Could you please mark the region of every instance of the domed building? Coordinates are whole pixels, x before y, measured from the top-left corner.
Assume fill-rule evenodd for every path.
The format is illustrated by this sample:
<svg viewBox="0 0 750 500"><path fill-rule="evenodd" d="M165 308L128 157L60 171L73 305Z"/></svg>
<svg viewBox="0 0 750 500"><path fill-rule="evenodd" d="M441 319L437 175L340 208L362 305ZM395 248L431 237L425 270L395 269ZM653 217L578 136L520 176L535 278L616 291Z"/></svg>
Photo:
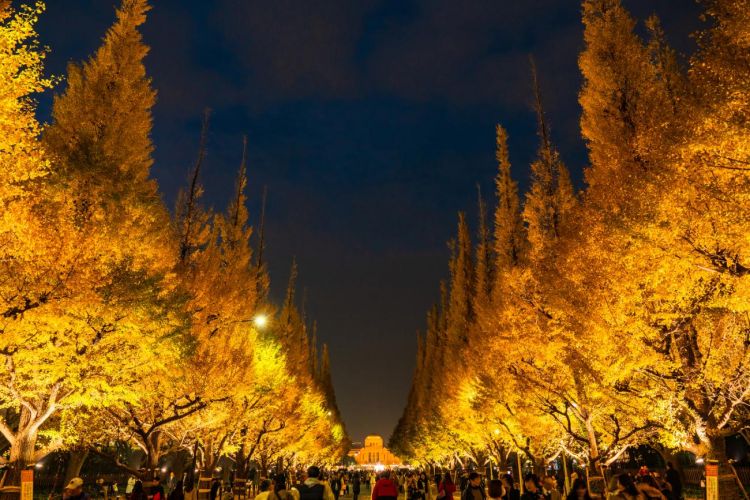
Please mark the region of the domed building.
<svg viewBox="0 0 750 500"><path fill-rule="evenodd" d="M377 435L370 435L365 438L364 446L360 448L352 448L349 455L354 458L358 465L367 466L373 466L377 465L388 466L401 465L401 460L390 452L384 445L384 441L382 437Z"/></svg>

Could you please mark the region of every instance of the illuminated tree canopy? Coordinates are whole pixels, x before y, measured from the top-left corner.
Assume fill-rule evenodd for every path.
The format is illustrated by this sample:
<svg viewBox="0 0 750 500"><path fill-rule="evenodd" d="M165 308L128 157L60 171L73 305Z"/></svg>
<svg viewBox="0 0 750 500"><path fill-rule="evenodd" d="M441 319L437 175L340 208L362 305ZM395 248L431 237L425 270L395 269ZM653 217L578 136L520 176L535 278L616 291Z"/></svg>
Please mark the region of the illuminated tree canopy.
<svg viewBox="0 0 750 500"><path fill-rule="evenodd" d="M347 438L333 394L327 353L321 365L309 320L298 313L294 295L279 309L268 299L269 276L253 243L246 196L247 176L246 145L237 148L242 155L232 195L223 214L202 207L201 168L206 145L204 132L197 161L172 215L165 206L152 176L152 110L156 97L143 62L148 50L139 31L150 9L147 0L123 0L99 48L86 62L69 66L63 92L55 96L51 124L37 123L33 95L58 83L43 76L44 49L37 42L34 25L45 8L42 2L15 10L6 2L0 2L0 163L5 174L0 182L0 346L3 370L0 374L0 432L11 448L7 460L15 472L62 448L88 449L145 479L153 473L163 455L178 450L191 451L199 465L212 468L221 456L233 456L246 465L249 459L333 463L347 450ZM120 462L117 450L122 444L144 451L144 473ZM271 319L262 329L254 320L260 313Z"/></svg>
<svg viewBox="0 0 750 500"><path fill-rule="evenodd" d="M750 155L750 7L747 1L713 0L705 3L706 27L696 35L699 49L683 64L668 46L656 17L646 20L643 32L618 0L584 0L582 8L585 46L578 60L583 77L581 131L590 152L584 190L575 194L566 169L551 139L533 61L532 74L540 149L531 167L532 184L522 203L510 172L506 131L498 125L495 230L486 230L481 204L478 237L472 243L462 214L449 268L450 278L441 288L442 300L428 315L426 333L418 339L417 364L406 409L390 441L396 452L420 462L445 463L454 459L478 461L480 456L502 460L509 451L520 451L539 465L563 451L596 468L614 462L628 447L645 444L692 452L702 457L725 459L724 438L747 429L750 404L750 324L748 287ZM473 269L488 276L466 279Z"/></svg>

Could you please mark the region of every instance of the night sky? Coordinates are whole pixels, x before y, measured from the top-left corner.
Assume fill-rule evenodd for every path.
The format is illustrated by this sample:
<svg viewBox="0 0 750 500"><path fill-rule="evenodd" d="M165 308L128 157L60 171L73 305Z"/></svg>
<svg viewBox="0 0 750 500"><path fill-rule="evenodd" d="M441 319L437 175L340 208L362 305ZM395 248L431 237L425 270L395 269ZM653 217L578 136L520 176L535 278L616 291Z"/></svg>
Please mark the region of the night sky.
<svg viewBox="0 0 750 500"><path fill-rule="evenodd" d="M476 184L491 195L494 174L494 125L499 122L509 130L512 168L523 190L528 184L528 165L536 151L535 122L530 110L529 53L536 57L554 139L579 187L587 155L579 133L577 55L583 44L578 0L494 1L434 0L153 0L154 7L143 32L152 50L146 65L158 91L153 137L156 145L154 173L170 208L196 155L202 109L213 109L204 180L207 204L223 211L241 157L241 135L248 134L251 214L257 225L262 187L268 185L267 248L274 298L282 297L293 256L300 266L300 295L306 289L308 315L318 321L320 341L329 343L338 402L352 439L360 440L369 432L389 436L405 404L414 364L416 331L424 326L425 311L437 300L438 281L447 275L447 241L455 231L456 213L463 209L476 218ZM48 8L39 25L42 42L49 47L48 72L64 76L66 62L91 55L114 18L114 0L47 0ZM670 41L683 55L694 48L687 35L696 28L699 9L693 0L624 0L625 5L641 20L654 11L661 16ZM48 116L51 95L40 98L42 115Z"/></svg>

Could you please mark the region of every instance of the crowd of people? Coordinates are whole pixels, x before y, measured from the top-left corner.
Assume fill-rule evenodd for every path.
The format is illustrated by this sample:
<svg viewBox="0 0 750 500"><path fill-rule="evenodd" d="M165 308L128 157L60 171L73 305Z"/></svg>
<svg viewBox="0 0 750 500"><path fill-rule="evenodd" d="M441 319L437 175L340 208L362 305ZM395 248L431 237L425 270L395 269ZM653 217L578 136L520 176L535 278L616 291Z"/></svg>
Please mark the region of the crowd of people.
<svg viewBox="0 0 750 500"><path fill-rule="evenodd" d="M659 500L680 500L683 496L683 486L678 472L671 463L667 463L666 471L663 475L658 472L652 472L646 467L641 467L637 474L633 475L626 473L619 474L613 480L613 484L609 484L609 489L618 493L619 497L628 500L646 500L650 499Z"/></svg>
<svg viewBox="0 0 750 500"><path fill-rule="evenodd" d="M500 478L487 481L477 472L462 473L455 482L450 472L436 475L431 481L425 472L390 473L385 471L372 489L372 500L452 500L459 494L461 500L563 500L591 500L592 496L587 481L574 472L570 478L568 492L560 482L555 474L548 474L542 478L532 473L525 475L522 487L511 474L503 474ZM645 467L635 474L624 473L613 475L605 491L598 494L616 500L679 500L683 498L682 483L680 476L670 463L665 474L651 472Z"/></svg>
<svg viewBox="0 0 750 500"><path fill-rule="evenodd" d="M575 471L570 476L567 490L555 474L548 474L541 478L533 473L527 474L519 484L510 473L502 475L497 479L488 480L477 472L468 471L458 474L450 471L431 475L424 471L398 470L377 472L365 470L344 470L324 471L313 465L304 472L288 472L264 475L251 470L247 488L242 496L256 500L339 500L343 495L358 500L360 496L368 496L373 500L561 500L592 500L591 491L588 482ZM643 467L635 474L623 473L612 476L606 488L597 495L616 500L681 500L684 494L679 473L669 463L665 473L653 472ZM172 473L164 483L156 481L145 487L143 482L133 477L127 482L125 500L198 500L198 492L194 479L178 480ZM214 478L208 491L208 500L233 500L238 493L231 483ZM62 500L87 500L81 478L73 478L65 489Z"/></svg>
<svg viewBox="0 0 750 500"><path fill-rule="evenodd" d="M261 485L257 500L317 500L338 500L340 496L349 495L355 500L366 494L373 500L585 500L592 500L592 495L587 481L574 472L569 479L567 492L555 474L548 474L541 478L535 474L527 474L520 485L511 474L503 474L497 479L486 480L479 472L467 472L460 474L448 472L431 475L424 471L404 470L383 471L377 474L371 471L336 471L326 474L312 467L301 487L295 486L286 491L288 480L284 475L265 480ZM607 487L597 495L619 500L681 500L683 492L680 476L670 463L665 474L650 471L644 467L636 474L625 473L613 475ZM279 484L283 493L279 495Z"/></svg>

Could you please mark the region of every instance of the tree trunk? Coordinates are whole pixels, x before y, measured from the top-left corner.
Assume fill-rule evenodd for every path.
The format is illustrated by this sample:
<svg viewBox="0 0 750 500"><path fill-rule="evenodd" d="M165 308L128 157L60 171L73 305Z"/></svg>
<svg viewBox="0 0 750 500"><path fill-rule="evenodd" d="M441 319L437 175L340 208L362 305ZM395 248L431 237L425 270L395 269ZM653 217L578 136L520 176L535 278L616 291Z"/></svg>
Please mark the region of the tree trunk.
<svg viewBox="0 0 750 500"><path fill-rule="evenodd" d="M34 464L37 436L36 432L31 432L28 417L24 418L24 413L22 413L19 425L19 429L25 429L16 434L15 442L11 446L10 450L9 465L5 479L4 486L21 486L21 471L29 466ZM0 494L0 500L16 499L20 498L20 493L11 493L8 492Z"/></svg>
<svg viewBox="0 0 750 500"><path fill-rule="evenodd" d="M10 449L10 463L14 464L20 470L35 463L35 452L37 437L36 433L24 432L17 434L15 443L13 443ZM6 479L6 485L8 484Z"/></svg>
<svg viewBox="0 0 750 500"><path fill-rule="evenodd" d="M239 448L235 455L235 477L242 478L247 478L248 474L248 467L249 457L246 456L244 442Z"/></svg>
<svg viewBox="0 0 750 500"><path fill-rule="evenodd" d="M145 468L146 466L146 474L144 486L148 486L145 482L152 483L159 480L159 463L161 456L161 432L157 430L150 435L146 441L146 446L147 450Z"/></svg>
<svg viewBox="0 0 750 500"><path fill-rule="evenodd" d="M71 479L75 477L79 477L82 468L88 456L89 452L89 448L78 448L70 451L66 467L66 470L64 480L64 484L68 484Z"/></svg>
<svg viewBox="0 0 750 500"><path fill-rule="evenodd" d="M722 436L710 438L710 449L706 458L706 465L713 463L718 463L718 495L721 500L739 500L743 498L742 494L735 478L734 473L728 463L726 453L726 439Z"/></svg>
<svg viewBox="0 0 750 500"><path fill-rule="evenodd" d="M706 458L719 461L721 463L727 461L726 452L726 442L725 437L722 436L718 437L714 437L710 439L710 449L708 453Z"/></svg>
<svg viewBox="0 0 750 500"><path fill-rule="evenodd" d="M38 426L32 420L32 416L27 408L21 407L15 441L11 443L9 461L12 467L17 468L19 472L19 482L13 485L20 485L20 470L30 465L33 465L35 461L35 452L37 440L37 430ZM6 478L6 485L9 484Z"/></svg>
<svg viewBox="0 0 750 500"><path fill-rule="evenodd" d="M534 460L533 465L534 469L534 473L541 479L546 475L546 463L543 458L539 458Z"/></svg>
<svg viewBox="0 0 750 500"><path fill-rule="evenodd" d="M202 469L210 472L212 476L216 475L217 471L218 463L217 457L212 453L206 453L204 457L204 461Z"/></svg>

